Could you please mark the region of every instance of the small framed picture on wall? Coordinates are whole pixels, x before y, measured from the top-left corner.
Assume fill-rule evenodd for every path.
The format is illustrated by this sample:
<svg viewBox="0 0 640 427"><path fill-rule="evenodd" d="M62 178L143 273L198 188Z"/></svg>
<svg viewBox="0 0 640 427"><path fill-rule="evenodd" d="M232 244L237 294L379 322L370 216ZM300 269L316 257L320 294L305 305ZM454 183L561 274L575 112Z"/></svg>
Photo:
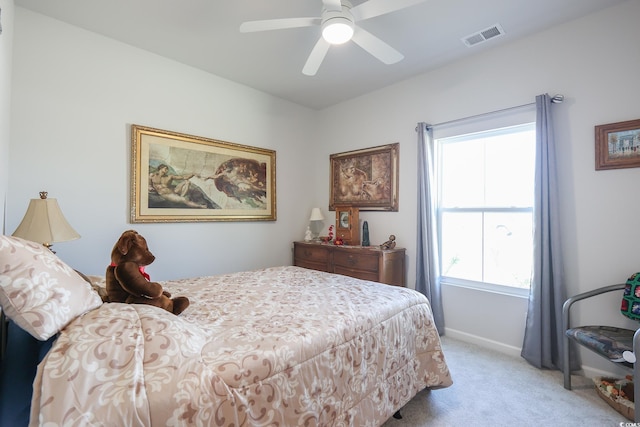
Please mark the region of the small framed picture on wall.
<svg viewBox="0 0 640 427"><path fill-rule="evenodd" d="M602 170L640 167L640 119L595 126L595 130L596 170Z"/></svg>

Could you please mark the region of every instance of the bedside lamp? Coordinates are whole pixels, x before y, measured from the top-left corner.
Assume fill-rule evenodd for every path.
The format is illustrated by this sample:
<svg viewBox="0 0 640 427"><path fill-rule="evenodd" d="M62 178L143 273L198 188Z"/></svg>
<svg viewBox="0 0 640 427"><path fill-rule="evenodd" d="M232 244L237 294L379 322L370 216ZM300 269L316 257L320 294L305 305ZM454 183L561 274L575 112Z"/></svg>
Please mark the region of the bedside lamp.
<svg viewBox="0 0 640 427"><path fill-rule="evenodd" d="M22 221L12 235L32 241L40 243L55 253L51 248L53 243L74 240L81 237L71 226L64 217L56 199L48 199L46 190L39 193L41 199L31 199L26 213Z"/></svg>
<svg viewBox="0 0 640 427"><path fill-rule="evenodd" d="M310 227L312 228L313 236L313 240L318 240L318 238L319 232L316 233L313 226L314 222L318 221L322 221L325 219L320 209L316 207L312 209L311 215L309 220L310 222Z"/></svg>

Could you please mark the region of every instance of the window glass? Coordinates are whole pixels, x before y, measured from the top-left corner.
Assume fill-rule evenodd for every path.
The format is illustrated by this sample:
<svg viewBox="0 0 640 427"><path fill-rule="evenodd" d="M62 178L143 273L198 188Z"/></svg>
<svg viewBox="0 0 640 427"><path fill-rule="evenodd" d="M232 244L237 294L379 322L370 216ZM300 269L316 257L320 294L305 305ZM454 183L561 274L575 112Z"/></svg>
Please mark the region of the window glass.
<svg viewBox="0 0 640 427"><path fill-rule="evenodd" d="M535 143L535 124L529 124L514 126L436 140L438 153L439 189L438 219L440 243L441 275L448 279L519 288L530 288L533 253L533 236L532 225L534 189Z"/></svg>

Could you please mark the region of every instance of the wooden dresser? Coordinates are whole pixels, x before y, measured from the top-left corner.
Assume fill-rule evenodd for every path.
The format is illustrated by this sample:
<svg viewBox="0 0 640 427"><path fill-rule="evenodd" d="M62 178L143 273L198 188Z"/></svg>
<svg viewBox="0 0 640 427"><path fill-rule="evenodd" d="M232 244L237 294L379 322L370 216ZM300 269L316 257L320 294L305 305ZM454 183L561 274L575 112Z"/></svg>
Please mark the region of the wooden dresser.
<svg viewBox="0 0 640 427"><path fill-rule="evenodd" d="M361 279L399 286L405 286L405 248L396 248L389 250L382 250L376 246L367 247L357 246L337 246L330 244L326 244L306 242L294 242L294 265L306 268L345 275Z"/></svg>

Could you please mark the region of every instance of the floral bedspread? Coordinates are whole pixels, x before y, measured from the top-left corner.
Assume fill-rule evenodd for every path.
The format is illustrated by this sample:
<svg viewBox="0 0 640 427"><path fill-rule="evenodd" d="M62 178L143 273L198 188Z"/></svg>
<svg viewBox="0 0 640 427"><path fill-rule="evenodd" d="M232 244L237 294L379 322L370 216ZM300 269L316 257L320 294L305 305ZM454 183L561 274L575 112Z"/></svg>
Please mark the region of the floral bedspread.
<svg viewBox="0 0 640 427"><path fill-rule="evenodd" d="M452 383L427 299L416 291L295 267L275 267L261 270L162 283L173 295L187 295L193 303L180 317L151 306L107 303L75 320L63 330L38 370L34 385L31 425L62 426L316 426L379 426L424 387L447 387Z"/></svg>

